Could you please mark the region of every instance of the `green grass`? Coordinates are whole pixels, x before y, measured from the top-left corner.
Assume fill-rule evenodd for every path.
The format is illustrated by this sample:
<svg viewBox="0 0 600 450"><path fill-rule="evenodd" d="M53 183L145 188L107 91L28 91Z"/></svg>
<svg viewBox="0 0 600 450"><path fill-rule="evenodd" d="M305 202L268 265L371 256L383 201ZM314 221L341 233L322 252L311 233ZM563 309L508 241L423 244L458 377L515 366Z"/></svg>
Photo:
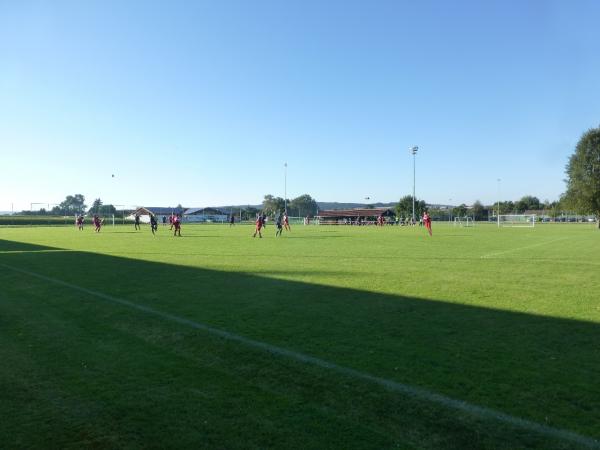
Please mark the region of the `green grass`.
<svg viewBox="0 0 600 450"><path fill-rule="evenodd" d="M455 228L435 223L433 239L421 229L357 227L297 227L277 240L271 225L262 239L251 239L251 226L183 226L181 238L174 238L162 225L156 238L146 229L135 233L132 227L105 227L100 234L68 228L0 228L0 433L1 448L314 448L373 449L506 448L579 448L576 444L402 394L343 373L279 356L9 268L31 272L383 378L417 387L552 427L600 440L600 233L590 225L542 225L532 229L498 229L488 224L472 228Z"/></svg>

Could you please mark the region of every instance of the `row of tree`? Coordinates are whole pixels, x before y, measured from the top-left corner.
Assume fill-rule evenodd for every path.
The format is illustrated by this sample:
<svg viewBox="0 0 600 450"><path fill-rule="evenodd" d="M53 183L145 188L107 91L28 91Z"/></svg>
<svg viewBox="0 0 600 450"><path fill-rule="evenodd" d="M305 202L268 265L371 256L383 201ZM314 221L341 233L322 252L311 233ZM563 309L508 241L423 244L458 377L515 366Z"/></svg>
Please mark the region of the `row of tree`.
<svg viewBox="0 0 600 450"><path fill-rule="evenodd" d="M561 209L561 203L557 201L551 202L547 200L541 203L537 197L528 195L515 202L511 201L504 201L491 205L484 206L478 199L474 204L470 206L463 204L453 207L450 211L446 208L432 208L427 206L427 202L424 200L415 199L415 216L420 218L426 210L436 219L452 217L473 217L477 220L487 220L489 216L493 216L497 214L499 208L500 214L521 214L527 211L544 211L551 216L558 216L565 206ZM400 199L395 208L396 213L400 218L412 217L412 210L413 204L411 195L406 195Z"/></svg>
<svg viewBox="0 0 600 450"><path fill-rule="evenodd" d="M92 214L108 215L118 213L116 208L113 204L104 205L100 198L94 200L92 205L88 210L85 201L85 197L81 194L76 194L72 196L68 195L64 201L50 209L41 208L40 210L33 211L22 211L21 214L28 215L43 215L68 216L87 213Z"/></svg>
<svg viewBox="0 0 600 450"><path fill-rule="evenodd" d="M287 209L288 215L298 217L313 216L317 214L318 208L318 204L310 195L305 194L290 200L288 199L287 201L280 197L275 197L272 195L265 195L262 204L262 212L268 215L275 215L284 211Z"/></svg>
<svg viewBox="0 0 600 450"><path fill-rule="evenodd" d="M551 217L560 215L561 211L569 210L581 214L592 214L600 218L600 128L595 128L584 133L566 167L567 181L567 190L559 201L540 201L537 197L528 195L515 202L511 201L502 201L492 205L485 206L477 200L469 209L465 204L454 207L452 211L445 209L429 209L430 214L435 218L448 217L450 212L453 216L463 217L468 215L478 220L486 220L490 215L501 214L519 214L528 211L545 211ZM283 212L286 208L289 215L302 217L316 215L318 211L318 204L310 195L305 194L288 201L272 195L265 195L262 204L262 214L273 215ZM38 211L23 211L24 214L74 215L86 212L85 198L82 194L68 195L64 201L49 210L42 209ZM398 217L411 217L413 212L413 197L408 195L401 198L395 208ZM105 205L97 198L87 212L91 214L114 215L117 211L114 205ZM427 208L425 200L414 199L414 213L419 218ZM259 210L249 207L242 211L243 219L253 219Z"/></svg>

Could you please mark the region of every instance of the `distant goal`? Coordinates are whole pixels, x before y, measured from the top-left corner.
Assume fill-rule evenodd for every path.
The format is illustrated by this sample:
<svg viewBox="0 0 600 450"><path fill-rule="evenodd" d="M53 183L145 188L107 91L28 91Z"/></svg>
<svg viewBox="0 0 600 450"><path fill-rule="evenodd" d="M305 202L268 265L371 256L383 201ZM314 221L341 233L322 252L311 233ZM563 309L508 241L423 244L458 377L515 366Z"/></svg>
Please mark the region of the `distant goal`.
<svg viewBox="0 0 600 450"><path fill-rule="evenodd" d="M498 227L528 227L532 228L535 227L536 217L535 213L531 215L524 214L519 215L498 215Z"/></svg>
<svg viewBox="0 0 600 450"><path fill-rule="evenodd" d="M471 217L466 216L464 217L454 217L454 226L457 227L473 227L475 223L473 218Z"/></svg>

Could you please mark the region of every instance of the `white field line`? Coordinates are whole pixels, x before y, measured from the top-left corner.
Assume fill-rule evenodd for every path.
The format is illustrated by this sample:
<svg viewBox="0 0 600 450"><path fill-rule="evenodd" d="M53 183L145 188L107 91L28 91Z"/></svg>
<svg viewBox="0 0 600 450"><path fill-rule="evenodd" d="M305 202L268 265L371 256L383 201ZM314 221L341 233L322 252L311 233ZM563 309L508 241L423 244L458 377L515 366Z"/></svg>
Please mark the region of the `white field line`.
<svg viewBox="0 0 600 450"><path fill-rule="evenodd" d="M73 252L77 250L63 249L41 249L39 250L12 250L0 251L0 254L14 254L35 253L44 253L65 252Z"/></svg>
<svg viewBox="0 0 600 450"><path fill-rule="evenodd" d="M283 348L239 335L178 316L167 313L123 299L79 286L54 278L45 276L37 273L0 263L0 267L74 290L160 318L206 332L210 334L276 355L286 357L297 361L333 371L355 379L368 381L386 388L392 391L406 395L416 399L433 403L452 409L470 414L478 418L490 419L531 432L537 433L546 437L571 442L592 449L600 449L600 441L571 431L552 427L517 417L489 408L473 404L414 386L379 377L315 357Z"/></svg>
<svg viewBox="0 0 600 450"><path fill-rule="evenodd" d="M563 237L525 246L509 249L501 251L494 252L483 255L480 258L484 259L493 258L497 256L532 248L543 246L559 241L561 241L570 238L568 237Z"/></svg>

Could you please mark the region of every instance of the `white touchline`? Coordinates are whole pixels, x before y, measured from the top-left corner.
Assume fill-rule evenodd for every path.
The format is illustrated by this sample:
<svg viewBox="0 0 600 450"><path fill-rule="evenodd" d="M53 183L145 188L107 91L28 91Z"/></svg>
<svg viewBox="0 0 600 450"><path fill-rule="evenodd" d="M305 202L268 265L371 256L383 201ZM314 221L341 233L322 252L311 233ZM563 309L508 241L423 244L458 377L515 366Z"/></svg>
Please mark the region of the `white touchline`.
<svg viewBox="0 0 600 450"><path fill-rule="evenodd" d="M12 250L0 251L0 254L14 254L35 253L45 253L66 252L74 252L77 250L63 249L37 249L35 250Z"/></svg>
<svg viewBox="0 0 600 450"><path fill-rule="evenodd" d="M496 256L531 248L548 245L548 244L563 240L568 239L568 237L562 237L560 238L554 239L529 245L516 248L509 249L502 251L494 252L481 256L482 259L492 258Z"/></svg>
<svg viewBox="0 0 600 450"><path fill-rule="evenodd" d="M379 377L308 355L235 334L178 316L156 310L152 308L79 286L54 278L26 270L0 263L1 267L84 293L114 303L200 330L225 339L238 342L251 347L257 348L276 355L283 356L305 363L328 369L356 379L368 381L411 397L441 405L448 408L468 413L479 418L493 419L506 424L545 436L575 443L593 449L600 449L600 441L571 431L552 427L517 417L492 409L459 400L421 388Z"/></svg>

